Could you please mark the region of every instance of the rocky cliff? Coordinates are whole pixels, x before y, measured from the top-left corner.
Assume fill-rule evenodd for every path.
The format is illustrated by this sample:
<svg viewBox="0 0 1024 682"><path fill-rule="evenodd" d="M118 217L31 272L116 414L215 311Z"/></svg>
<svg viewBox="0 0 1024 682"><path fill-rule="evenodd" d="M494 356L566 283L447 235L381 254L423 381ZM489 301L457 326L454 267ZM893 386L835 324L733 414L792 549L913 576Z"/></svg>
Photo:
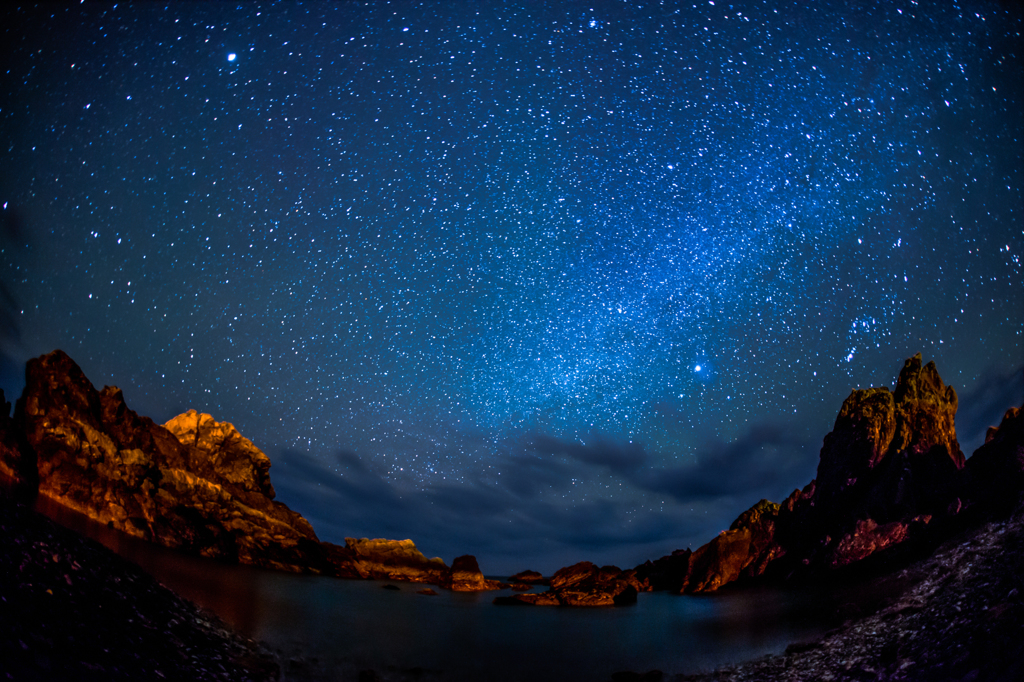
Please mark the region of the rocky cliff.
<svg viewBox="0 0 1024 682"><path fill-rule="evenodd" d="M954 421L958 403L955 390L943 383L933 363L922 364L921 354L907 360L892 391L885 387L854 390L843 404L832 430L824 439L816 478L779 505L763 500L745 512L727 530L695 551L681 550L637 567L636 572L641 588L690 593L708 592L743 579L783 579L796 576L813 577L888 557L940 539L963 524L959 519L1014 509L1024 484L1024 410L1009 409L999 427L990 429L986 443L966 461L958 443Z"/></svg>
<svg viewBox="0 0 1024 682"><path fill-rule="evenodd" d="M122 392L114 386L97 391L75 362L60 350L27 362L25 390L11 420L5 412L0 422L0 476L17 487L26 488L121 531L194 554L275 569L346 577L438 582L449 573L443 560L425 558L410 541L348 539L344 547L319 541L309 521L274 499L269 458L230 424L190 410L161 426L127 408Z"/></svg>

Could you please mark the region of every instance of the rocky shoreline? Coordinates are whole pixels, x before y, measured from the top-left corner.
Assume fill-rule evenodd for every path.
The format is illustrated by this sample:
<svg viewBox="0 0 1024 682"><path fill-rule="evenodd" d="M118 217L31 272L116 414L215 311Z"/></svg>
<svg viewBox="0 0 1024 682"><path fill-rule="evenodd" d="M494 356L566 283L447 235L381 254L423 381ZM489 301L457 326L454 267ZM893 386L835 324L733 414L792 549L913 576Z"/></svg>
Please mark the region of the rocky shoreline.
<svg viewBox="0 0 1024 682"><path fill-rule="evenodd" d="M59 525L24 505L4 499L0 507L0 679L66 681L161 680L211 680L263 682L280 679L279 667L271 653L230 630L221 620L168 590L134 564L97 543Z"/></svg>
<svg viewBox="0 0 1024 682"><path fill-rule="evenodd" d="M698 675L682 675L672 678L679 682L720 682L902 681L933 680L969 682L996 681L1008 682L1024 679L1024 506L1020 506L1008 519L990 522L950 540L930 557L915 563L891 578L912 583L895 601L873 615L850 621L816 641L790 645L785 653ZM667 679L656 674L621 673L615 681Z"/></svg>
<svg viewBox="0 0 1024 682"><path fill-rule="evenodd" d="M236 634L215 616L170 592L138 567L95 542L70 531L22 504L4 500L0 505L0 622L0 680L127 680L146 679L275 681L285 679L337 679L336 675L295 653L284 665L282 655ZM1024 503L1011 516L956 535L927 557L884 579L898 588L880 610L866 616L855 616L818 640L791 644L786 652L700 674L674 675L656 671L615 673L611 682L674 680L678 682L720 682L912 680L1009 681L1024 678ZM415 671L353 671L358 680L416 679Z"/></svg>

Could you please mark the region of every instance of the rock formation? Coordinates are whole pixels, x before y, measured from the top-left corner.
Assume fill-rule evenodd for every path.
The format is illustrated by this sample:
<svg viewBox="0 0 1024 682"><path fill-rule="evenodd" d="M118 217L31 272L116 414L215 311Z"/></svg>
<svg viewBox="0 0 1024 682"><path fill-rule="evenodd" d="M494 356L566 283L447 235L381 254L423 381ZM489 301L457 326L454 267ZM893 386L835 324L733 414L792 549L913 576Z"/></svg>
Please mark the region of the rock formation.
<svg viewBox="0 0 1024 682"><path fill-rule="evenodd" d="M730 528L696 551L682 550L636 567L640 588L692 593L707 592L741 579L819 574L853 565L936 535L935 520L942 524L969 507L1013 509L1024 483L1024 413L1016 408L1009 410L998 428L990 429L986 444L966 462L956 438L954 420L957 407L956 390L943 384L933 362L923 366L920 353L906 361L892 393L885 387L853 391L843 404L832 431L824 438L816 479L778 505L763 500L741 515Z"/></svg>
<svg viewBox="0 0 1024 682"><path fill-rule="evenodd" d="M359 576L364 578L440 584L450 571L442 559L438 558L429 559L418 550L412 540L364 539L346 538L345 550Z"/></svg>
<svg viewBox="0 0 1024 682"><path fill-rule="evenodd" d="M527 605L598 606L619 606L635 603L640 586L634 570L623 571L615 566L598 567L593 563L585 561L558 570L550 579L550 588L547 592L520 594L495 599L495 604L510 605L522 604Z"/></svg>
<svg viewBox="0 0 1024 682"><path fill-rule="evenodd" d="M0 483L15 492L19 497L34 491L37 485L37 473L34 459L29 452L22 435L11 415L11 404L5 400L4 392L0 389Z"/></svg>
<svg viewBox="0 0 1024 682"><path fill-rule="evenodd" d="M440 582L440 586L453 591L472 592L485 591L499 589L503 586L499 581L486 579L480 569L475 557L471 555L464 555L454 559L451 568Z"/></svg>
<svg viewBox="0 0 1024 682"><path fill-rule="evenodd" d="M509 577L509 583L534 584L547 584L550 582L545 579L541 573L531 570L525 570Z"/></svg>
<svg viewBox="0 0 1024 682"><path fill-rule="evenodd" d="M274 499L269 458L230 424L190 410L161 426L129 409L120 390L111 386L97 392L75 362L60 350L28 362L25 389L12 420L5 415L0 420L0 476L123 532L202 556L282 570L348 577L438 582L449 573L442 559L426 559L411 541L347 539L345 547L319 541L309 521Z"/></svg>

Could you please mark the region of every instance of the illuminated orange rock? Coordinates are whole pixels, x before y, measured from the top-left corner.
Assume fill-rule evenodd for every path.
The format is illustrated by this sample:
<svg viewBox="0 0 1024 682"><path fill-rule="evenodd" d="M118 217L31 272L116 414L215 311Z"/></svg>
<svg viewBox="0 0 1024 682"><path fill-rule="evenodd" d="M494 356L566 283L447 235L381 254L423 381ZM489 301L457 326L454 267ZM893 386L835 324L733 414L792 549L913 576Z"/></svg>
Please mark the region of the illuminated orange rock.
<svg viewBox="0 0 1024 682"><path fill-rule="evenodd" d="M346 538L345 549L348 553L355 568L361 577L384 580L396 580L410 582L425 582L439 584L449 572L448 567L442 559L436 558L429 559L418 550L412 540L366 539Z"/></svg>

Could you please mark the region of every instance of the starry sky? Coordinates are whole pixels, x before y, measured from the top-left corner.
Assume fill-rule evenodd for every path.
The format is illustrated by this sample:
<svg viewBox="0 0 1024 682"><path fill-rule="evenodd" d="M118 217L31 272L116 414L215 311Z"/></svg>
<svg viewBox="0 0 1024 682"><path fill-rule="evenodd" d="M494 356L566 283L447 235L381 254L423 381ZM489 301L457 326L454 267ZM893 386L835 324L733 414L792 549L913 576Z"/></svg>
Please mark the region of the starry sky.
<svg viewBox="0 0 1024 682"><path fill-rule="evenodd" d="M630 566L709 539L762 496L778 501L814 477L821 441L851 388L893 384L905 358L921 351L960 394L958 433L968 455L1006 408L1024 401L1022 230L1024 17L1015 3L951 2L417 2L47 4L4 9L0 99L1 384L9 398L20 394L25 359L62 347L98 386L118 385L132 408L161 422L191 407L231 422L271 457L278 499L309 517L322 539L341 542L345 536L413 538L428 556L474 553L487 573L554 569L582 559Z"/></svg>

